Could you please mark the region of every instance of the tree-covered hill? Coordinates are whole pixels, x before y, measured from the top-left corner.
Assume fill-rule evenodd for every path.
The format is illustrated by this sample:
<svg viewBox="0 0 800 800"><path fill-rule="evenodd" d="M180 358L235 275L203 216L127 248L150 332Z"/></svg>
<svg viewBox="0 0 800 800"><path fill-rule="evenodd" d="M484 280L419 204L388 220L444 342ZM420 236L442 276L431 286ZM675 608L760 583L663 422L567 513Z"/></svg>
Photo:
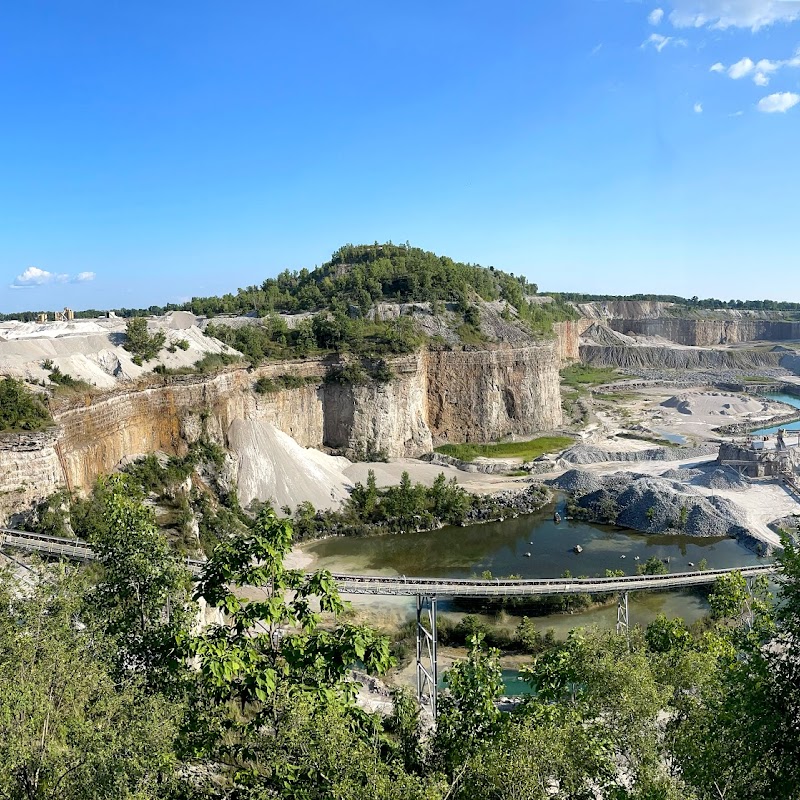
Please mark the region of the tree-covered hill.
<svg viewBox="0 0 800 800"><path fill-rule="evenodd" d="M537 286L528 282L524 276L516 276L498 270L465 263L408 245L376 244L369 245L345 245L335 252L329 261L313 270L283 271L275 278L268 278L261 285L239 289L236 295L228 294L218 297L196 297L184 307L198 315L279 312L294 313L326 309L335 310L357 305L364 314L373 304L384 301L405 303L423 301L461 302L470 290L485 300L505 299L519 309L528 297L537 293Z"/></svg>

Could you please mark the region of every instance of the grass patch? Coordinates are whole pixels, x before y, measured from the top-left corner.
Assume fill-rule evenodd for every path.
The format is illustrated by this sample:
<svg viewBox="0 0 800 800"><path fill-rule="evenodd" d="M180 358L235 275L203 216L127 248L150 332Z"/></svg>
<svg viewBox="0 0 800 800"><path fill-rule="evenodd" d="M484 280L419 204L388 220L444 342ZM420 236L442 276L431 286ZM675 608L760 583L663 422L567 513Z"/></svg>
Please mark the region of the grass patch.
<svg viewBox="0 0 800 800"><path fill-rule="evenodd" d="M468 345L479 345L483 344L487 341L487 337L482 333L480 329L468 323L464 323L457 328L456 332L463 344Z"/></svg>
<svg viewBox="0 0 800 800"><path fill-rule="evenodd" d="M777 383L776 379L765 376L743 376L741 381L748 383L765 383L772 384Z"/></svg>
<svg viewBox="0 0 800 800"><path fill-rule="evenodd" d="M555 436L556 437L541 437L533 440L520 442L508 442L493 444L448 444L435 448L435 452L465 461L471 461L478 457L497 458L521 458L525 461L530 461L546 453L561 451L573 443L572 438Z"/></svg>
<svg viewBox="0 0 800 800"><path fill-rule="evenodd" d="M562 385L574 388L581 388L599 385L632 377L621 373L614 367L594 367L583 364L577 363L566 367L560 371Z"/></svg>

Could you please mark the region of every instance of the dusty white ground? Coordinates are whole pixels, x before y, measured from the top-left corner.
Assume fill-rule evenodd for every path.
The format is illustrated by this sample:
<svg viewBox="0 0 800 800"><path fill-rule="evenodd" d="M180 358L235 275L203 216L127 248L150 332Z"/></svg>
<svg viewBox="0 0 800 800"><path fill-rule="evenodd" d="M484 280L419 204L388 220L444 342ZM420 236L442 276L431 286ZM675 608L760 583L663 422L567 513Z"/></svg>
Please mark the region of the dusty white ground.
<svg viewBox="0 0 800 800"><path fill-rule="evenodd" d="M119 381L132 380L152 371L154 366L161 364L169 368L190 367L208 353L235 352L219 341L205 336L197 325L197 318L186 312L174 312L163 317L147 319L150 333L160 329L166 333L166 345L157 358L140 367L133 363L131 354L122 347L125 338L126 320L119 318L44 323L0 322L0 375L8 375L33 382L46 381L50 373L41 366L48 359L64 373L100 388L113 388ZM187 351L177 347L172 354L166 348L182 339L188 343Z"/></svg>

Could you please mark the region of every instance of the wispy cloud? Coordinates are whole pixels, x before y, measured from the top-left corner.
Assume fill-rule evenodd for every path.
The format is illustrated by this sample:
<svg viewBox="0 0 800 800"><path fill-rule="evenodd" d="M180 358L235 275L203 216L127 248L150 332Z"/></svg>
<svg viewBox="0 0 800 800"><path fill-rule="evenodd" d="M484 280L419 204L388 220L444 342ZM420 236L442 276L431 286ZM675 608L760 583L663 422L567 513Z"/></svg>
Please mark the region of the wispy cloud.
<svg viewBox="0 0 800 800"><path fill-rule="evenodd" d="M785 67L796 68L800 67L800 48L791 58L780 60L760 59L757 63L748 57L743 58L726 68L722 63L718 62L710 66L710 71L722 74L726 73L731 79L737 80L749 76L757 86L765 86L769 84L772 75Z"/></svg>
<svg viewBox="0 0 800 800"><path fill-rule="evenodd" d="M657 33L653 33L642 43L641 48L645 49L649 46L651 46L660 53L663 49L669 45L674 46L686 46L688 42L684 39L676 38L662 35Z"/></svg>
<svg viewBox="0 0 800 800"><path fill-rule="evenodd" d="M602 49L603 47L603 43L599 43L591 50L590 55L590 56L594 56L598 54Z"/></svg>
<svg viewBox="0 0 800 800"><path fill-rule="evenodd" d="M47 285L71 282L76 283L81 283L94 280L96 273L87 271L78 273L72 280L68 274L51 272L37 267L31 266L26 269L19 275L14 280L8 287L12 289L19 289L34 288Z"/></svg>
<svg viewBox="0 0 800 800"><path fill-rule="evenodd" d="M648 22L652 25L656 26L660 24L663 19L664 15L664 10L661 8L655 8L648 16Z"/></svg>
<svg viewBox="0 0 800 800"><path fill-rule="evenodd" d="M800 19L800 0L673 0L674 9L669 17L671 23L677 28L706 27L716 29L739 28L747 28L754 32L779 22L790 22Z"/></svg>
<svg viewBox="0 0 800 800"><path fill-rule="evenodd" d="M800 94L789 92L781 92L772 94L761 99L757 105L758 110L764 113L784 113L795 106L800 102Z"/></svg>
<svg viewBox="0 0 800 800"><path fill-rule="evenodd" d="M699 102L696 102L693 107L694 112L697 114L702 114L703 112L703 104Z"/></svg>

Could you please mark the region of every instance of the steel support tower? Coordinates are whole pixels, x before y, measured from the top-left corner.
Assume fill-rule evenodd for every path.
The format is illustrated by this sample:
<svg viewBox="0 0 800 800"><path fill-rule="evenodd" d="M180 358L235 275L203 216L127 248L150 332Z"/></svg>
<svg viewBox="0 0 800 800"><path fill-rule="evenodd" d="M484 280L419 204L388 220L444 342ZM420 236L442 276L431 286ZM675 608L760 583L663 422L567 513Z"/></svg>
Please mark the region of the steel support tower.
<svg viewBox="0 0 800 800"><path fill-rule="evenodd" d="M437 713L438 670L437 663L437 630L436 626L437 600L435 596L427 595L417 595L416 656L417 687L418 701L422 707L429 706L435 722Z"/></svg>

